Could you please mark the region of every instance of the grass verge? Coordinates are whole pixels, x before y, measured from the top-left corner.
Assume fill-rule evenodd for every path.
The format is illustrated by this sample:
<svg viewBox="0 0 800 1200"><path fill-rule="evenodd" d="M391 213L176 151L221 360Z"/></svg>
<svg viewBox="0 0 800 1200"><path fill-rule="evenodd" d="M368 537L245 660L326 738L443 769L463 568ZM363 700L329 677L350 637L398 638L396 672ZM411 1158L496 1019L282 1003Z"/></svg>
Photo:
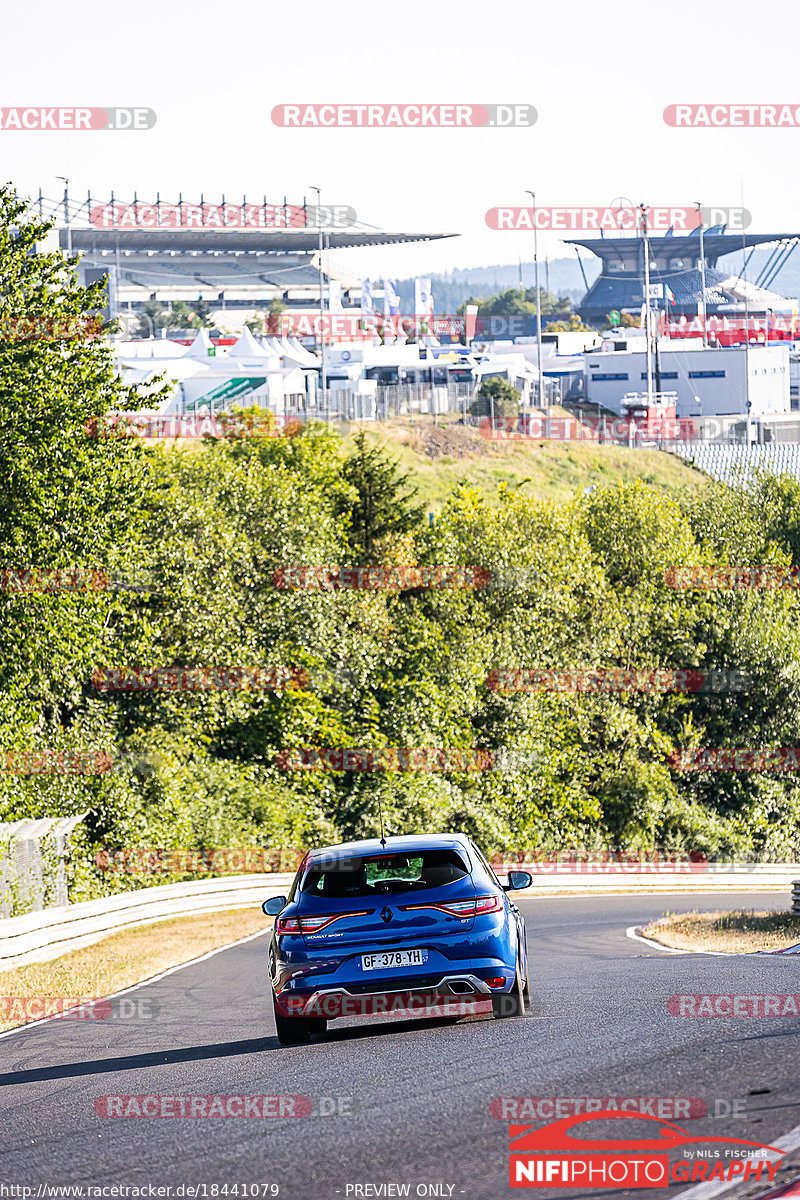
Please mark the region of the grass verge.
<svg viewBox="0 0 800 1200"><path fill-rule="evenodd" d="M496 504L500 486L523 487L535 498L567 502L579 488L637 479L673 495L706 485L708 479L675 455L656 450L577 442L538 441L531 439L490 441L472 427L464 428L452 420L434 425L431 417L424 417L412 427L406 420L363 424L369 442L385 445L391 456L411 475L411 481L419 490L419 501L432 510L439 509L453 489L463 480L481 489L490 503ZM345 449L349 450L356 426L345 440Z"/></svg>
<svg viewBox="0 0 800 1200"><path fill-rule="evenodd" d="M269 919L257 908L224 911L172 919L112 934L99 941L47 962L33 963L0 973L0 1030L15 1028L37 1018L33 1015L24 1016L25 1006L10 1004L10 998L100 998L158 974L167 969L269 927ZM28 1011L38 1011L34 1003Z"/></svg>
<svg viewBox="0 0 800 1200"><path fill-rule="evenodd" d="M692 951L709 950L730 953L744 953L784 949L800 942L800 915L784 912L739 910L735 911L692 912L681 914L668 914L638 930L641 934L671 948Z"/></svg>

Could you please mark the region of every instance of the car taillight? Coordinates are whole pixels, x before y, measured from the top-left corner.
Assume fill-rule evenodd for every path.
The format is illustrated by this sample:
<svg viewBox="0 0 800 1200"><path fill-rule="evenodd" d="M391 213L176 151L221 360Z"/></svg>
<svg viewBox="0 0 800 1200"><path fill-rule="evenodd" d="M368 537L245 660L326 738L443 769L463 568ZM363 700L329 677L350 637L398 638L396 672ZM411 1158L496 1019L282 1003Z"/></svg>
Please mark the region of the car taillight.
<svg viewBox="0 0 800 1200"><path fill-rule="evenodd" d="M501 899L496 896L486 896L473 899L445 902L431 902L400 906L404 911L433 910L464 918L470 917L499 910L501 906Z"/></svg>
<svg viewBox="0 0 800 1200"><path fill-rule="evenodd" d="M276 929L279 934L284 933L297 934L318 933L340 919L351 917L361 917L369 915L373 910L366 910L357 912L347 912L310 916L304 916L300 918L278 918Z"/></svg>

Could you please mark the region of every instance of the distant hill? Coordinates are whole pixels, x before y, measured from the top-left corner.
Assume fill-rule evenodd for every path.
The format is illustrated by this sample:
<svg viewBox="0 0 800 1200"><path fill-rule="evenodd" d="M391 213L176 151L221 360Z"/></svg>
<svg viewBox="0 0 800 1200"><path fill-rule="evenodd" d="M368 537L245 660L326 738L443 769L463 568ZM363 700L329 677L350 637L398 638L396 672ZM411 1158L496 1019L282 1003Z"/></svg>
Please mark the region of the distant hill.
<svg viewBox="0 0 800 1200"><path fill-rule="evenodd" d="M520 269L526 289L534 286L534 262L518 264L502 264L493 266L456 269L445 274L431 275L431 285L436 313L454 313L461 304L472 296L485 297L513 287L520 288ZM540 259L540 287L561 294L567 294L576 305L587 291L576 259L564 257L552 260L547 264ZM413 312L414 294L414 278L398 280L402 312ZM589 284L593 283L599 273L599 260L582 260Z"/></svg>

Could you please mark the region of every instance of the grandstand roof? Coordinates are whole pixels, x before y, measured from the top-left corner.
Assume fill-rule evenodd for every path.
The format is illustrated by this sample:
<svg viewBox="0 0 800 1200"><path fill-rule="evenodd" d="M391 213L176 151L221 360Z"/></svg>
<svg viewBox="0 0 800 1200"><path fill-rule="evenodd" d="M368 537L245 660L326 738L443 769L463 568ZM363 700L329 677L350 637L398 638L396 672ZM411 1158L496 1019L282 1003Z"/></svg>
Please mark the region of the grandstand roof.
<svg viewBox="0 0 800 1200"><path fill-rule="evenodd" d="M706 260L713 265L719 257L761 244L799 239L800 233L745 234L717 232L718 226L703 235L703 249ZM637 236L623 236L613 238L565 239L565 244L583 247L603 259L631 259L640 257L643 240ZM678 254L683 250L691 250L699 254L700 232L699 228L685 235L650 236L648 239L652 255L668 253Z"/></svg>
<svg viewBox="0 0 800 1200"><path fill-rule="evenodd" d="M319 248L319 231L312 229L249 230L205 230L145 229L123 230L72 227L70 231L73 252L94 252L102 250L177 251L187 252L222 251L253 251L273 254L289 252L313 252ZM410 233L388 232L375 229L343 232L332 231L324 234L326 243L331 249L438 240L459 235L452 233ZM67 248L67 230L62 228L58 231L61 249Z"/></svg>

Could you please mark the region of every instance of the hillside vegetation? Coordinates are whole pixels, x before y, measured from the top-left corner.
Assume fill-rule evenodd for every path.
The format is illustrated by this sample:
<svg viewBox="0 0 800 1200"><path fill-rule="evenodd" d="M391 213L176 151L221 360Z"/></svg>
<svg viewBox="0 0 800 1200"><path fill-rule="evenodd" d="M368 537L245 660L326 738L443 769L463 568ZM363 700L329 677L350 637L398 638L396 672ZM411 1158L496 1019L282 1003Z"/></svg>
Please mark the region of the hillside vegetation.
<svg viewBox="0 0 800 1200"><path fill-rule="evenodd" d="M292 437L234 437L192 448L142 444L136 437L92 436L92 419L138 402L120 382L103 339L14 338L0 342L1 563L0 820L80 814L69 867L74 899L181 875L180 860L155 856L143 875L129 869L140 849L294 848L377 832L380 800L389 831L460 829L475 835L488 852L571 848L779 857L798 853L797 770L681 770L676 749L800 746L800 606L795 588L677 590L669 568L692 564L800 565L800 487L789 480L766 480L750 494L710 484L686 487L694 472L657 454L652 461L676 478L615 478L622 460L640 473L646 459L626 452L527 446L461 458L445 464L408 444L402 430L385 430L386 451L374 448L375 434L348 441L313 423ZM0 290L3 318L74 319L96 307L100 296L77 287L60 254L29 254L42 235L8 193L0 193ZM591 690L504 690L496 672L517 669L735 671L738 684L668 691L625 684ZM421 568L404 576L338 576L339 567ZM337 767L341 748L385 751L382 770L353 757ZM391 760L389 749L447 749L445 758ZM571 465L519 486L537 465L560 461ZM330 572L351 586L307 586ZM436 472L442 490L413 495Z"/></svg>

